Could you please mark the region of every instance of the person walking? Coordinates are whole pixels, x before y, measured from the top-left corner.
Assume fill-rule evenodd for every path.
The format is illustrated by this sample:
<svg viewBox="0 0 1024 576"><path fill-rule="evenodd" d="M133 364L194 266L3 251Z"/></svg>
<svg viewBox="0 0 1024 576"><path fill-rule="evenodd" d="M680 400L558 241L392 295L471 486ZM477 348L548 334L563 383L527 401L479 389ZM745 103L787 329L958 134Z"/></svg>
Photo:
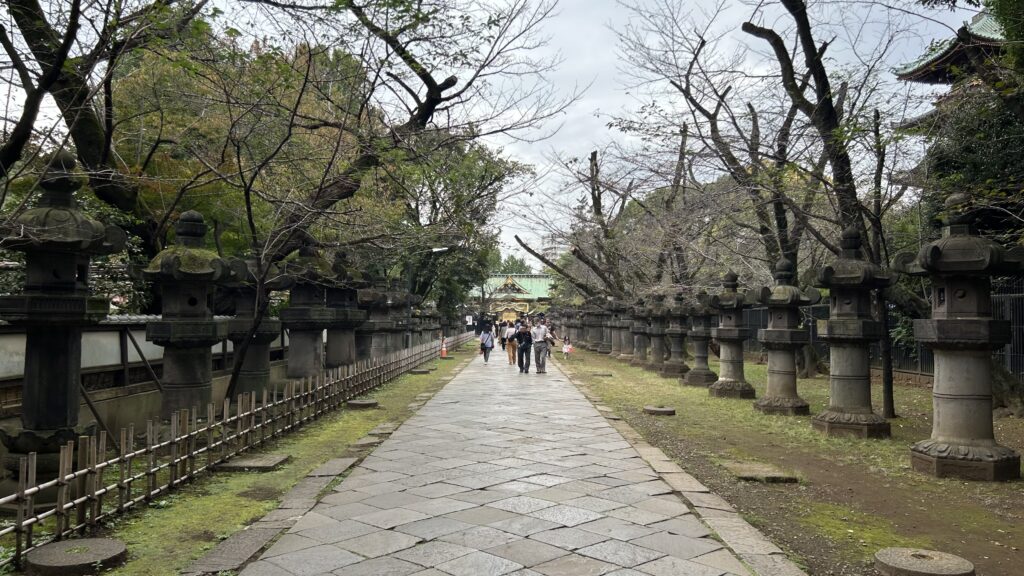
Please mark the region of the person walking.
<svg viewBox="0 0 1024 576"><path fill-rule="evenodd" d="M533 341L532 336L528 325L524 323L520 326L519 330L516 334L518 364L520 373L529 373L531 357L530 358Z"/></svg>
<svg viewBox="0 0 1024 576"><path fill-rule="evenodd" d="M508 357L508 365L516 365L517 361L517 343L516 338L517 328L510 322L506 327L503 335L506 342L506 350Z"/></svg>
<svg viewBox="0 0 1024 576"><path fill-rule="evenodd" d="M546 320L540 319L531 331L535 356L536 370L537 374L542 374L546 373L546 363L549 347L549 331L546 325Z"/></svg>
<svg viewBox="0 0 1024 576"><path fill-rule="evenodd" d="M501 346L503 351L506 350L506 341L505 330L507 323L503 320L498 324L497 329L497 334L499 338Z"/></svg>
<svg viewBox="0 0 1024 576"><path fill-rule="evenodd" d="M480 346L484 359L484 363L487 364L489 359L490 352L494 347L494 335L491 327L487 326L481 333L480 338Z"/></svg>
<svg viewBox="0 0 1024 576"><path fill-rule="evenodd" d="M567 334L562 341L562 346L563 360L567 360L569 356L572 351L572 347L569 336Z"/></svg>

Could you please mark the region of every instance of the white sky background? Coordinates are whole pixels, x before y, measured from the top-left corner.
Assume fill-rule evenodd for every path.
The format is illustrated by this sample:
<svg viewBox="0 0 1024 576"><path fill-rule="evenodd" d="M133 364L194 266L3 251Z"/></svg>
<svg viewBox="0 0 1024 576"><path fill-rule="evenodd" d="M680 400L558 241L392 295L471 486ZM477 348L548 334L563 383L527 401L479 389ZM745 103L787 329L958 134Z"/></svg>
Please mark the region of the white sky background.
<svg viewBox="0 0 1024 576"><path fill-rule="evenodd" d="M556 90L565 94L589 85L583 97L561 120L561 128L554 136L539 142L495 141L513 158L536 166L539 173L544 173L548 155L554 150L577 157L585 157L594 149L611 140L622 140L625 136L606 126L609 119L601 114L616 114L639 103L639 97L625 85L620 70L615 30L630 18L630 11L615 0L560 0L558 14L545 24L551 43L544 49L562 54L563 62L556 74L549 76ZM971 17L972 12L922 9L909 1L893 0L885 11L879 3L871 2L879 34L890 13L896 17L909 11L920 15L912 18L914 33L907 34L893 54L889 66L913 60L925 51L930 41L947 37L963 22ZM522 206L511 206L504 209L501 241L503 253L513 253L525 258L538 271L543 265L531 257L516 244L513 235L518 234L535 249L540 249L542 232L530 224L522 213L547 214L544 204L534 197L521 199ZM741 33L737 30L753 11L752 5L734 1L729 3L727 18L720 18L721 25L735 24L737 38ZM839 11L850 8L851 2L835 2L829 9L829 19L838 18ZM691 0L694 10L709 9L715 5L714 0ZM538 187L556 190L559 184L549 177L537 183ZM627 0L631 2L649 2L658 0ZM839 57L833 49L830 54Z"/></svg>

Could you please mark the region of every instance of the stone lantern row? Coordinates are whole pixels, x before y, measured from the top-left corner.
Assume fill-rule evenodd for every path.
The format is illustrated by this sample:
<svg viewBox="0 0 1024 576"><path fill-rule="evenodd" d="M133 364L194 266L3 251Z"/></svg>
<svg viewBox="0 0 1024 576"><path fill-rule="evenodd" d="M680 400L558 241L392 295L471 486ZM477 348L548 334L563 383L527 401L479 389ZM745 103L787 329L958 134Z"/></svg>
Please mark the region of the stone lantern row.
<svg viewBox="0 0 1024 576"><path fill-rule="evenodd" d="M915 337L934 351L933 434L911 448L912 464L916 470L937 476L984 480L1020 478L1020 457L1016 452L995 442L992 417L991 351L1011 341L1010 323L992 318L991 277L1024 273L1024 247L1008 250L973 233L968 214L958 206L965 200L955 194L946 206L953 215L941 239L924 246L917 254L899 255L894 268L910 275L929 276L932 284L932 319L914 320ZM795 353L810 341L801 320L800 308L817 303L822 297L816 289L801 291L794 284L794 264L784 259L775 265L775 286L741 294L736 273L726 273L719 294L697 294L696 304L685 304L680 294L667 306L662 295L639 301L631 307L614 300L603 304L593 301L579 311L561 311L562 323L576 345L680 380L684 385L707 386L711 396L754 399L755 389L744 379L743 344L750 332L743 322L743 310L757 303L767 307L768 325L756 334L768 354L766 394L754 402L754 408L767 414L808 415L811 407L797 393ZM816 287L828 289L829 317L820 336L830 345L830 388L828 408L812 418L812 428L828 435L886 439L891 434L889 422L872 411L869 346L882 337L883 326L871 316L872 292L891 285L892 276L864 258L860 233L852 228L842 232L840 257L817 273ZM720 377L708 368L708 344L713 338L720 346ZM687 367L684 354L686 336L693 341L694 367ZM711 327L712 315L718 316L719 325Z"/></svg>
<svg viewBox="0 0 1024 576"><path fill-rule="evenodd" d="M160 290L162 317L147 324L147 339L164 348L161 406L161 417L168 418L180 410L206 406L212 399L212 345L229 338L237 351L247 348L243 359L237 353L240 392L262 393L270 383L270 344L287 328L290 336L287 372L289 379L318 375L324 366L336 368L436 339L444 323L435 311L408 312L418 301L394 286L371 285L353 280L342 254L331 266L310 246L304 246L294 260L260 271L254 259L224 259L203 247L207 228L201 213L190 211L182 213L175 225L175 243L157 254L142 274ZM26 210L0 232L4 247L25 253L26 277L22 294L0 297L0 318L25 328L26 344L20 429L0 430L0 439L9 450L3 465L16 474L20 455L38 452L40 474L56 474L58 448L85 431L79 427L81 335L83 327L99 323L110 312L107 299L91 295L89 284L90 257L123 250L126 236L121 229L90 219L79 209L73 194L83 183L74 172L76 161L67 151L54 154L40 182L42 193L36 207ZM214 320L211 301L216 286L229 291L235 300L236 316L226 323ZM271 291L289 289L289 304L278 319L257 313ZM322 333L327 330L326 358Z"/></svg>

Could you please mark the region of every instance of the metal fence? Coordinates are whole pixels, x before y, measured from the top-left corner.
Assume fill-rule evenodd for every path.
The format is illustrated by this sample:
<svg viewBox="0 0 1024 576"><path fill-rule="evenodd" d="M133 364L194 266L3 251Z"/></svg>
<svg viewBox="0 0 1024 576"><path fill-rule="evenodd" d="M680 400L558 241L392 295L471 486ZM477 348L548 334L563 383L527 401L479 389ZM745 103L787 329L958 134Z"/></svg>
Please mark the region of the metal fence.
<svg viewBox="0 0 1024 576"><path fill-rule="evenodd" d="M220 463L303 426L342 406L344 402L379 386L440 354L441 342L432 342L390 354L381 359L365 360L348 367L326 370L317 377L291 381L261 394L243 394L218 406L211 403L203 411L185 409L167 423L148 420L144 437L137 438L134 428L121 429L118 443L101 430L96 436L82 436L61 446L55 479L37 482L37 454L20 457L18 492L0 499L0 506L15 511L15 520L0 530L0 537L14 538L14 554L0 561L0 566L19 565L24 554L46 543L93 531L102 520L147 503L210 470ZM456 347L472 339L472 332L448 338L449 346ZM41 507L35 501L44 492L55 496L56 505ZM54 524L42 535L39 527L48 520Z"/></svg>

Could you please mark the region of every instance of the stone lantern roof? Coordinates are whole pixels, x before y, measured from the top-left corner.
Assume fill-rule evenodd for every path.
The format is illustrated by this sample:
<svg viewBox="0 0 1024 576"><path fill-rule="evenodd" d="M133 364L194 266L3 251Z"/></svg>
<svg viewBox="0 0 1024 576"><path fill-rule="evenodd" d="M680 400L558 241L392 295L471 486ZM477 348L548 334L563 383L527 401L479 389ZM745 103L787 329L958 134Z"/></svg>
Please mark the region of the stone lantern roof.
<svg viewBox="0 0 1024 576"><path fill-rule="evenodd" d="M93 220L79 210L74 194L83 184L73 173L76 163L73 156L64 150L53 155L50 165L39 181L43 191L36 206L25 211L2 230L4 247L20 251L61 252L94 255L113 253L123 249L127 236L120 228Z"/></svg>
<svg viewBox="0 0 1024 576"><path fill-rule="evenodd" d="M189 210L181 214L175 226L176 237L175 243L158 253L143 272L146 279L157 282L194 281L220 282L229 279L231 273L226 261L215 252L202 247L207 228L201 213Z"/></svg>
<svg viewBox="0 0 1024 576"><path fill-rule="evenodd" d="M914 276L940 274L964 276L1002 276L1019 274L1024 268L1024 247L1018 246L1008 249L989 239L974 235L971 223L972 212L967 209L968 197L963 194L953 194L946 200L946 208L950 215L943 229L941 238L923 246L917 254L906 253L898 255L895 264L898 270Z"/></svg>
<svg viewBox="0 0 1024 576"><path fill-rule="evenodd" d="M821 293L812 288L804 292L794 285L795 271L795 265L789 260L784 258L777 261L773 275L776 281L772 288L763 288L760 297L761 302L769 306L806 306L818 303L821 298Z"/></svg>
<svg viewBox="0 0 1024 576"><path fill-rule="evenodd" d="M319 249L315 246L310 244L305 244L300 247L296 258L285 263L283 271L297 283L324 285L333 274L332 266L320 253Z"/></svg>
<svg viewBox="0 0 1024 576"><path fill-rule="evenodd" d="M820 288L849 287L858 286L871 289L888 287L893 281L893 277L878 266L865 260L861 249L862 245L862 239L859 231L853 227L849 227L842 232L841 241L841 255L834 261L818 271L816 286Z"/></svg>

